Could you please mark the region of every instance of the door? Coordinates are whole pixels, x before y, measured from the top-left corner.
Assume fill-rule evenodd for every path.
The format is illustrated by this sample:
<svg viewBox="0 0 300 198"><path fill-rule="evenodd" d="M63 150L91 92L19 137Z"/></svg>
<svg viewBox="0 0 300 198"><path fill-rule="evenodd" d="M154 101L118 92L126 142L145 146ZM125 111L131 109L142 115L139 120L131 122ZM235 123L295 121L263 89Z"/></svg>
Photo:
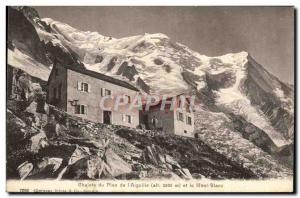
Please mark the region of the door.
<svg viewBox="0 0 300 198"><path fill-rule="evenodd" d="M149 129L149 126L148 115L146 114L142 116L142 123L144 124L146 129Z"/></svg>
<svg viewBox="0 0 300 198"><path fill-rule="evenodd" d="M111 124L112 123L112 119L111 121L112 117L112 112L110 111L103 111L103 123L106 124Z"/></svg>

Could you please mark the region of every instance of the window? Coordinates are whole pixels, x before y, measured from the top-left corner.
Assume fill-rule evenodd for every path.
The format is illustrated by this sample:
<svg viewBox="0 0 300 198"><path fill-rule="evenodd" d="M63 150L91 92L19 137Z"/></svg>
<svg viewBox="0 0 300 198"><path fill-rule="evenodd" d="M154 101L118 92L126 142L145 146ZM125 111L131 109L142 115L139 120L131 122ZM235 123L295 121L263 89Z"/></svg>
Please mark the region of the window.
<svg viewBox="0 0 300 198"><path fill-rule="evenodd" d="M187 132L185 129L184 131L185 135Z"/></svg>
<svg viewBox="0 0 300 198"><path fill-rule="evenodd" d="M177 118L179 121L184 121L184 118L183 113L179 112L178 111Z"/></svg>
<svg viewBox="0 0 300 198"><path fill-rule="evenodd" d="M87 83L82 82L78 82L78 86L77 87L79 91L86 92L90 92L90 85Z"/></svg>
<svg viewBox="0 0 300 198"><path fill-rule="evenodd" d="M81 83L81 91L86 92L88 92L88 84L86 83Z"/></svg>
<svg viewBox="0 0 300 198"><path fill-rule="evenodd" d="M131 115L127 115L123 114L122 117L123 115L123 122L132 123L133 117Z"/></svg>
<svg viewBox="0 0 300 198"><path fill-rule="evenodd" d="M105 89L105 96L111 95L111 91L107 89Z"/></svg>
<svg viewBox="0 0 300 198"><path fill-rule="evenodd" d="M125 98L127 98L127 103L128 105L131 101L131 97L127 95L125 95L121 98L120 102L124 102Z"/></svg>
<svg viewBox="0 0 300 198"><path fill-rule="evenodd" d="M186 116L186 122L188 125L192 125L192 118L190 116Z"/></svg>
<svg viewBox="0 0 300 198"><path fill-rule="evenodd" d="M105 89L106 88L101 88L101 96L106 96L111 95L111 90Z"/></svg>
<svg viewBox="0 0 300 198"><path fill-rule="evenodd" d="M86 114L87 112L87 106L85 105L75 105L75 114Z"/></svg>
<svg viewBox="0 0 300 198"><path fill-rule="evenodd" d="M128 98L128 103L131 103L131 97L127 95L124 96Z"/></svg>
<svg viewBox="0 0 300 198"><path fill-rule="evenodd" d="M132 121L132 119L130 115L126 115L126 119L127 123L131 123Z"/></svg>

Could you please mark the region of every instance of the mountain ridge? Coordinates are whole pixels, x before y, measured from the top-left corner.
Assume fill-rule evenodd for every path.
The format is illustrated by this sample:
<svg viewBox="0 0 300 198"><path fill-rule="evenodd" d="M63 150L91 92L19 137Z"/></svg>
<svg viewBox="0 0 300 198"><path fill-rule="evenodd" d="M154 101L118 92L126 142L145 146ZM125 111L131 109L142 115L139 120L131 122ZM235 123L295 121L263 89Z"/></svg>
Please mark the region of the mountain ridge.
<svg viewBox="0 0 300 198"><path fill-rule="evenodd" d="M243 124L240 129L235 129L243 133L242 128L247 127L253 130L262 130L279 149L270 153L275 155L283 147L292 144L294 131L294 87L282 82L258 63L248 52L230 53L222 56L210 57L200 54L179 43L171 41L169 37L161 33L132 36L118 39L101 35L97 32L81 31L63 23L47 18L42 20L33 14L28 14L28 10L24 13L34 26L40 40L44 43L46 54L49 59L57 58L64 63L76 66L81 65L87 69L105 74L134 84L144 92L151 94L169 94L184 93L197 95L197 105L211 111L222 112L233 120L240 119ZM250 127L252 123L257 129ZM250 142L254 140L246 136ZM263 148L260 144L256 145ZM267 144L267 141L262 144Z"/></svg>

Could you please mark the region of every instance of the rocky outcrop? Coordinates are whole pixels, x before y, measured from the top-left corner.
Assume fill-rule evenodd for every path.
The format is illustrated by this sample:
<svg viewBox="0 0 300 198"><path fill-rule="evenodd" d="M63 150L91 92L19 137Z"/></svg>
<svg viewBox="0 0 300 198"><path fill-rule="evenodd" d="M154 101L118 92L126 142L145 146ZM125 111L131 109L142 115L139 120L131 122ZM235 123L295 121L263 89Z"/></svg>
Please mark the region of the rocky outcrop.
<svg viewBox="0 0 300 198"><path fill-rule="evenodd" d="M104 60L103 56L99 55L97 55L95 59L94 63L100 63Z"/></svg>
<svg viewBox="0 0 300 198"><path fill-rule="evenodd" d="M79 66L77 65L83 66L79 60L79 56L72 50L67 46L62 47L55 45L50 41L46 43L40 40L39 36L36 29L40 28L44 31L51 32L50 27L45 24L45 22L41 21L37 12L33 8L25 6L18 6L13 8L9 7L7 8L8 16L8 42L11 50L12 49L16 48L44 65L49 66L56 60L60 61L61 63L70 65Z"/></svg>
<svg viewBox="0 0 300 198"><path fill-rule="evenodd" d="M174 158L167 154L162 154L164 153L160 147L156 145L152 144L151 146L147 146L145 152L144 151L144 156L145 162L150 162L150 163L160 167L168 170L175 173L176 174L181 178L186 179L193 179L193 178L188 169L184 168L181 168L181 167L177 161Z"/></svg>
<svg viewBox="0 0 300 198"><path fill-rule="evenodd" d="M7 7L7 16L8 20L7 29L8 34L7 35L7 40L11 42L13 45L24 53L27 54L45 65L50 65L50 60L49 60L46 55L46 51L43 42L41 42L37 33L34 27L30 21L24 16L22 12L10 7Z"/></svg>
<svg viewBox="0 0 300 198"><path fill-rule="evenodd" d="M204 177L213 179L228 178L256 178L255 174L248 170L243 168L237 164L232 163L223 156L212 150L205 144L201 141L196 139L169 135L165 135L158 133L145 133L141 131L137 133L132 130L121 129L116 132L116 134L127 140L135 146L144 151L144 161L140 161L143 163L147 162L165 169L170 170L182 178L188 178L189 173L185 169L186 167L194 178Z"/></svg>
<svg viewBox="0 0 300 198"><path fill-rule="evenodd" d="M33 8L29 6L14 6L16 7L12 7L15 9L23 13L23 14L28 20L33 22L33 23L38 20L40 20L40 17L37 11Z"/></svg>
<svg viewBox="0 0 300 198"><path fill-rule="evenodd" d="M279 151L279 149L273 142L269 136L263 131L254 125L250 123L248 123L245 119L240 116L239 116L232 114L228 114L232 121L233 127L234 129L238 131L242 134L243 138L247 139L263 150L267 152L272 155L276 155Z"/></svg>
<svg viewBox="0 0 300 198"><path fill-rule="evenodd" d="M138 74L138 73L134 65L131 66L130 67L126 61L122 63L118 70L116 74L119 75L121 75L127 78L131 81L135 80L134 79L134 76Z"/></svg>
<svg viewBox="0 0 300 198"><path fill-rule="evenodd" d="M199 76L187 70L183 70L182 75L183 79L190 85L196 89L197 89L197 82L201 81L202 79L203 81L202 77Z"/></svg>
<svg viewBox="0 0 300 198"><path fill-rule="evenodd" d="M279 159L277 155L280 150L275 149L277 152L272 156L268 153L262 150L261 147L268 147L268 138L257 131L256 127L249 125L243 125L239 119L233 120L224 113L218 112L211 112L204 109L197 109L195 113L195 118L196 120L195 125L197 137L199 139L206 142L213 149L217 152L227 157L232 161L237 163L244 167L249 169L260 177L278 178L291 176L293 173L292 169L287 166L286 161L282 160L288 158L288 156ZM238 130L235 129L237 126Z"/></svg>
<svg viewBox="0 0 300 198"><path fill-rule="evenodd" d="M116 62L118 59L119 58L115 56L111 58L107 66L107 71L111 71L114 67L116 63Z"/></svg>
<svg viewBox="0 0 300 198"><path fill-rule="evenodd" d="M138 87L142 90L147 93L150 93L150 87L146 84L144 80L142 80L139 76L136 83Z"/></svg>
<svg viewBox="0 0 300 198"><path fill-rule="evenodd" d="M247 72L248 76L244 84L244 90L246 94L250 99L253 105L257 105L268 118L274 128L281 132L286 139L293 139L294 123L294 119L293 110L294 106L293 103L294 91L292 87L288 86L269 73L251 57L249 55L248 61ZM274 91L277 87L283 90L287 98L282 101L279 97L275 95Z"/></svg>
<svg viewBox="0 0 300 198"><path fill-rule="evenodd" d="M207 86L211 88L209 89L216 90L223 88L227 88L231 86L235 83L236 79L235 74L231 72L230 71L222 73L213 75L208 73L206 74L206 78Z"/></svg>
<svg viewBox="0 0 300 198"><path fill-rule="evenodd" d="M55 63L55 61L59 61L60 63L68 65L79 66L83 67L83 64L80 63L78 55L71 50L70 48L62 49L62 48L58 46L53 44L52 42L49 42L45 44L45 48L49 57L50 57L53 62L54 65Z"/></svg>

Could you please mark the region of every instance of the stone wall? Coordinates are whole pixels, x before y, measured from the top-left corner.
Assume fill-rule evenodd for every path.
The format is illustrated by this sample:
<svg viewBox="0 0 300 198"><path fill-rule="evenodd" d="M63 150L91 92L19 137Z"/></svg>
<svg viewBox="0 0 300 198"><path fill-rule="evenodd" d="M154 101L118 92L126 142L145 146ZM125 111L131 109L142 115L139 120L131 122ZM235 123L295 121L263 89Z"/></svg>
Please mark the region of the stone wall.
<svg viewBox="0 0 300 198"><path fill-rule="evenodd" d="M55 105L56 107L65 111L67 110L67 72L66 68L57 66L54 66L49 78L48 88L47 99L48 103L51 104ZM61 95L60 100L58 97L59 87L61 84ZM54 98L54 89L56 89L56 94L57 98Z"/></svg>
<svg viewBox="0 0 300 198"><path fill-rule="evenodd" d="M101 87L112 91L112 96L123 95L127 95L133 98L138 92L104 81L82 74L76 72L68 69L67 74L68 87L67 94L68 101L77 100L79 104L87 105L87 115L76 115L78 116L92 121L97 122L103 123L103 109L100 108L101 94ZM131 127L135 127L139 125L139 110L136 108L131 111L128 111L129 104L117 109L112 108L112 124L126 126ZM89 92L84 92L77 90L78 82L83 82L88 83L90 87ZM123 114L134 116L133 117L132 123L127 123L123 121ZM115 99L108 99L104 103L105 107L113 107L115 103ZM74 105L73 107L69 101L67 104L67 112L74 114Z"/></svg>

